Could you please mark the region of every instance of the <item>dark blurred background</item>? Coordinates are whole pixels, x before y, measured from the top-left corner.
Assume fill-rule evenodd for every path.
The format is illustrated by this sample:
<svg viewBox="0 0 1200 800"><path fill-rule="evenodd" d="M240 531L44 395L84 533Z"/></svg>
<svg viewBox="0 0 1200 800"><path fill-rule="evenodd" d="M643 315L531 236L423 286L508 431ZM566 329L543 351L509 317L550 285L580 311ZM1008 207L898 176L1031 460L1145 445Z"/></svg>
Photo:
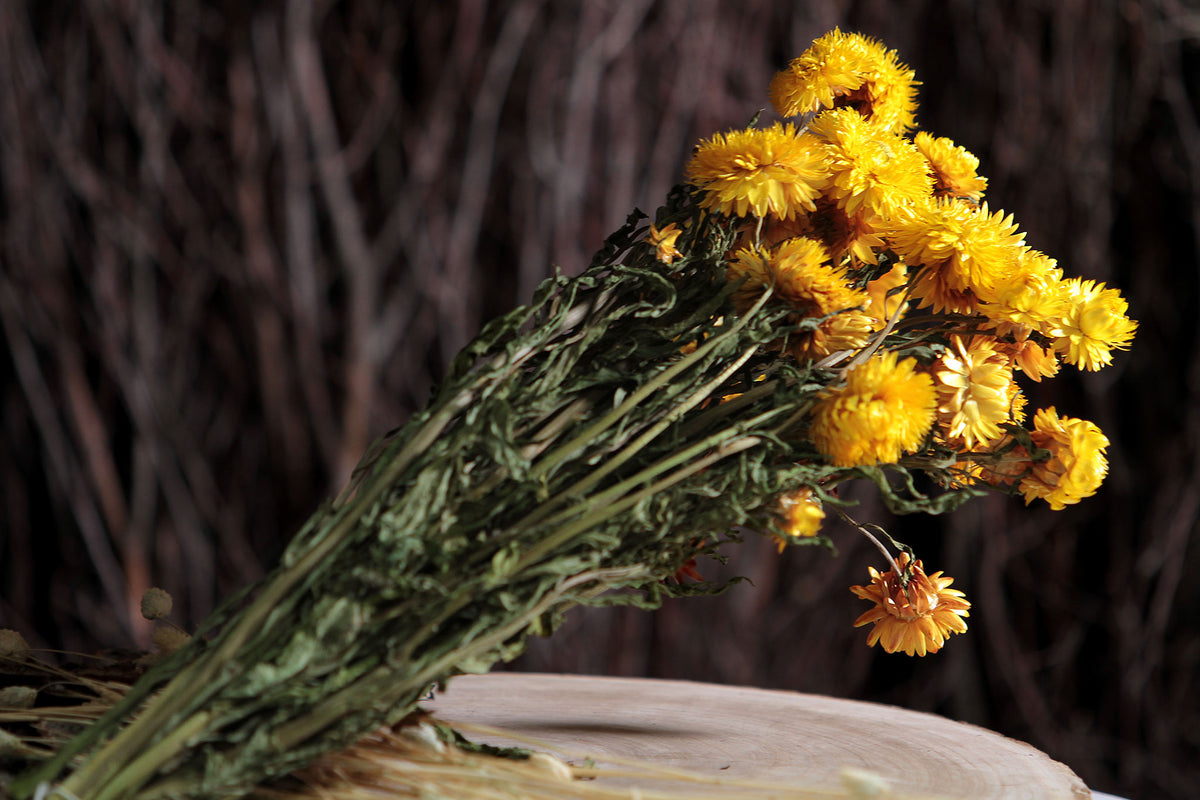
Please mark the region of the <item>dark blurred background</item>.
<svg viewBox="0 0 1200 800"><path fill-rule="evenodd" d="M1119 285L1142 325L1132 351L1098 374L1065 373L1031 390L1033 402L1096 421L1110 437L1111 476L1098 496L1060 513L995 496L945 518L890 519L866 491L858 517L885 524L972 599L971 629L935 656L915 660L867 648L851 622L865 607L846 590L880 559L847 528L833 528L840 555L752 540L706 575L742 574L754 580L716 599L674 602L655 614L626 610L577 612L553 639L537 642L514 668L683 678L817 692L935 711L1028 741L1071 767L1095 788L1144 799L1195 797L1200 781L1200 587L1195 525L1200 508L1197 224L1200 196L1200 9L1172 0L1067 0L847 2L589 0L280 2L0 0L0 406L0 626L20 629L35 645L85 651L146 646L149 629L136 615L141 591L156 584L174 594L179 622L193 626L218 599L261 575L316 504L339 487L368 442L418 409L451 357L488 317L523 302L556 265L573 274L635 205L651 212L680 174L696 139L745 124L763 106L771 75L834 25L879 37L918 72L921 126L978 154L992 207L1014 212L1030 244L1056 257L1067 272Z"/></svg>

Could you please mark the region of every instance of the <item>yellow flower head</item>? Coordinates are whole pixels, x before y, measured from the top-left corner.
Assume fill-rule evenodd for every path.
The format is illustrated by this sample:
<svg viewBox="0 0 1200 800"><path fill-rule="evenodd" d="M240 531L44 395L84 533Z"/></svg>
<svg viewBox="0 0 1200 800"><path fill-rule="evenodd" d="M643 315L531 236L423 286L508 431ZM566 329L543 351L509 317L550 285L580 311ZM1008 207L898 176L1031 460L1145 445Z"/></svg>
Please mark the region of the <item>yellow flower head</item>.
<svg viewBox="0 0 1200 800"><path fill-rule="evenodd" d="M808 538L816 536L825 517L825 513L819 500L815 498L811 489L805 487L781 497L779 501L779 515L781 519L784 537L777 537L780 552L786 545L788 538Z"/></svg>
<svg viewBox="0 0 1200 800"><path fill-rule="evenodd" d="M981 304L979 310L993 322L998 335L1011 335L1018 340L1025 340L1033 330L1051 339L1062 335L1060 321L1068 309L1062 286L1062 273L1055 260L1036 250L1026 247L1020 250L1009 278L998 287L992 302Z"/></svg>
<svg viewBox="0 0 1200 800"><path fill-rule="evenodd" d="M1095 493L1107 474L1106 448L1109 444L1108 440L1094 423L1084 420L1066 417L1060 419L1054 407L1038 410L1034 418L1034 430L1029 433L1035 446L1051 451L1048 461L1032 463L1030 473L1023 478L1018 487L1028 504L1036 498L1044 499L1053 510L1059 510Z"/></svg>
<svg viewBox="0 0 1200 800"><path fill-rule="evenodd" d="M817 361L833 353L849 350L858 350L865 346L876 329L876 320L872 315L859 311L848 311L835 315L821 322L816 329L809 333L796 336L790 344L789 350L798 361Z"/></svg>
<svg viewBox="0 0 1200 800"><path fill-rule="evenodd" d="M742 313L757 300L765 286L772 286L776 297L796 310L795 321L807 317L833 316L823 321L816 330L795 336L789 344L789 350L799 360L818 359L838 350L861 348L868 341L872 328L872 318L860 312L847 310L866 306L869 301L867 294L848 285L844 271L830 264L828 253L820 242L804 237L795 237L784 241L769 251L747 248L738 251L726 270L729 281L746 280L733 296L734 306Z"/></svg>
<svg viewBox="0 0 1200 800"><path fill-rule="evenodd" d="M913 126L916 104L915 99L917 82L913 71L899 61L895 51L889 50L876 40L854 33L844 33L836 29L815 41L812 46L774 77L769 87L770 100L781 116L790 117L837 107L851 107L878 127L902 133Z"/></svg>
<svg viewBox="0 0 1200 800"><path fill-rule="evenodd" d="M870 567L871 582L869 586L852 586L851 591L860 598L873 602L874 606L855 621L855 628L874 623L867 640L869 647L880 643L885 651L892 653L902 651L911 656L938 652L950 634L966 632L970 605L961 591L948 588L954 581L940 572L926 576L920 560L910 563L908 553L901 553L897 560L901 575L892 570L882 574ZM912 570L906 585L902 580L903 572Z"/></svg>
<svg viewBox="0 0 1200 800"><path fill-rule="evenodd" d="M936 394L931 376L917 370L917 361L911 357L899 362L895 352L886 352L848 370L844 385L825 394L814 406L810 435L814 445L836 465L847 467L897 462L903 453L919 447L933 424L937 402Z"/></svg>
<svg viewBox="0 0 1200 800"><path fill-rule="evenodd" d="M811 121L808 129L823 142L826 165L831 181L827 193L849 216L864 212L871 217L889 218L900 208L918 199L930 196L933 180L928 171L928 162L910 141L899 135L873 127L852 109L839 108L824 112Z"/></svg>
<svg viewBox="0 0 1200 800"><path fill-rule="evenodd" d="M647 236L647 240L652 247L656 248L656 256L659 261L665 264L670 264L683 255L677 248L675 243L682 232L674 223L670 223L660 230L654 224L650 225Z"/></svg>
<svg viewBox="0 0 1200 800"><path fill-rule="evenodd" d="M979 159L962 147L957 145L949 138L935 137L923 130L914 135L914 144L930 164L934 178L933 195L939 197L944 196L966 200L978 205L987 186L987 179L978 175Z"/></svg>
<svg viewBox="0 0 1200 800"><path fill-rule="evenodd" d="M1036 382L1040 382L1043 377L1052 377L1058 373L1060 365L1057 355L1052 347L1044 347L1033 339L1024 339L1011 343L1001 342L997 344L997 348L1008 355L1014 367L1021 370L1025 375Z"/></svg>
<svg viewBox="0 0 1200 800"><path fill-rule="evenodd" d="M1055 341L1055 349L1070 363L1082 369L1095 371L1111 363L1113 349L1128 349L1138 325L1126 315L1128 304L1117 289L1105 289L1105 284L1074 278L1063 282L1062 296L1067 300L1068 310L1059 320L1062 330L1061 337Z"/></svg>
<svg viewBox="0 0 1200 800"><path fill-rule="evenodd" d="M1001 424L1009 420L1011 403L1017 389L1014 383L1009 359L999 351L991 338L951 336L950 347L933 366L938 396L938 421L945 440L951 447L970 449L997 439L1002 435Z"/></svg>
<svg viewBox="0 0 1200 800"><path fill-rule="evenodd" d="M911 267L923 265L928 269L914 287L914 294L937 311L947 308L952 311L971 310L951 307L969 295L983 302L995 302L1019 276L1018 261L1024 249L1023 237L1013 220L1002 211L991 214L986 204L976 208L951 199L941 198L914 203L888 222L885 234L893 249Z"/></svg>
<svg viewBox="0 0 1200 800"><path fill-rule="evenodd" d="M778 123L767 129L744 129L716 135L700 143L686 169L687 180L705 192L700 206L730 216L774 216L788 220L803 209L814 210L814 200L829 180L822 164L823 152L815 138L809 134L798 135L793 125Z"/></svg>
<svg viewBox="0 0 1200 800"><path fill-rule="evenodd" d="M727 271L730 282L745 277L746 281L734 296L735 305L742 312L757 299L765 286L773 286L776 296L806 316L822 316L845 309L866 305L866 295L849 287L843 273L830 264L828 252L820 242L804 237L797 237L784 241L771 250L743 249L737 252Z"/></svg>

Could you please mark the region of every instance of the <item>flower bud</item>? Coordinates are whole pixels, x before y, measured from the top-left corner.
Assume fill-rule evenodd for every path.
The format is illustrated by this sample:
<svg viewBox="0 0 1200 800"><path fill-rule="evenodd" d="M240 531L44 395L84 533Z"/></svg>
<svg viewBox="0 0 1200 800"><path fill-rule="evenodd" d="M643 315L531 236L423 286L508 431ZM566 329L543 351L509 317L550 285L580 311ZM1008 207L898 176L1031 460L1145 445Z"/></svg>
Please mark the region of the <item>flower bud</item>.
<svg viewBox="0 0 1200 800"><path fill-rule="evenodd" d="M0 629L0 658L8 658L16 660L22 660L29 656L31 649L22 635L17 631L10 629Z"/></svg>
<svg viewBox="0 0 1200 800"><path fill-rule="evenodd" d="M156 620L167 616L172 612L173 602L169 593L159 587L151 587L142 594L140 607L142 616L148 620Z"/></svg>

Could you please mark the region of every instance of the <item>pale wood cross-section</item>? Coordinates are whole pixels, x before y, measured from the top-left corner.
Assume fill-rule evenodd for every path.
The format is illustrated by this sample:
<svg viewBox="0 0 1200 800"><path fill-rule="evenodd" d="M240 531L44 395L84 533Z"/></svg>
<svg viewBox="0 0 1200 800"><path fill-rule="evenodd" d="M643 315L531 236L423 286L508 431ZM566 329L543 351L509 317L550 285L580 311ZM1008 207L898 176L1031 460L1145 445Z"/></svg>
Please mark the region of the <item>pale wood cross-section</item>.
<svg viewBox="0 0 1200 800"><path fill-rule="evenodd" d="M892 797L976 800L1087 800L1093 795L1071 770L1030 746L978 727L896 707L790 692L660 680L531 674L500 673L457 677L425 707L442 721L494 727L547 744L555 755L575 764L588 756L603 768L606 756L630 758L727 780L762 782L846 797L840 774L844 768L866 770L887 780ZM469 738L494 744L518 744L501 736L472 734ZM739 797L733 787L695 792L709 796ZM631 785L629 779L604 777L615 788Z"/></svg>

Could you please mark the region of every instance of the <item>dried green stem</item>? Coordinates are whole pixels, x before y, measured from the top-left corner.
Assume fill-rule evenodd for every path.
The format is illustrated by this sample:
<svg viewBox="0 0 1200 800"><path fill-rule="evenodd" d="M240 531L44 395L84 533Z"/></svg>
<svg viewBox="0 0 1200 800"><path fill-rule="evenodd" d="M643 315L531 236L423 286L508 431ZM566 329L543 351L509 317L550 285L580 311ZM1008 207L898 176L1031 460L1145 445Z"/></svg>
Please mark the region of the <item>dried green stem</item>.
<svg viewBox="0 0 1200 800"><path fill-rule="evenodd" d="M589 444L603 432L620 421L648 397L665 387L730 340L735 340L738 334L768 300L772 290L766 288L751 311L697 347L695 351L680 359L641 385L613 410L590 425L566 443L538 461L532 469L532 476L536 479L543 478L572 455Z"/></svg>

